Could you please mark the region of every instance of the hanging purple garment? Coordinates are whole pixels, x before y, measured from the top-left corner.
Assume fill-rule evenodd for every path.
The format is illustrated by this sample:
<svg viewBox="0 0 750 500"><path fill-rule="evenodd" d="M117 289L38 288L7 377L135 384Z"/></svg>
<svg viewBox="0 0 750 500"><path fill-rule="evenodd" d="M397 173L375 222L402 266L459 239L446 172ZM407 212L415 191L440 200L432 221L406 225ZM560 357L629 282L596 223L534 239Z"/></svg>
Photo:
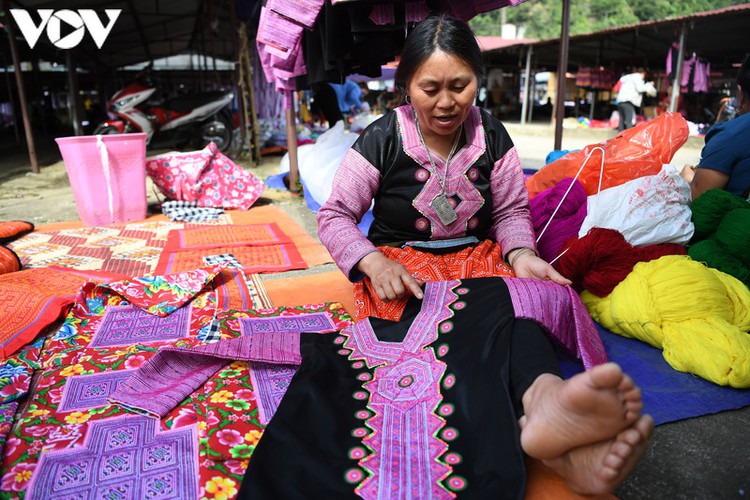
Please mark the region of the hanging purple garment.
<svg viewBox="0 0 750 500"><path fill-rule="evenodd" d="M688 87L691 81L692 72L695 64L697 61L697 57L694 53L690 59L686 59L683 63L680 84L683 87Z"/></svg>
<svg viewBox="0 0 750 500"><path fill-rule="evenodd" d="M426 4L425 0L419 0L405 3L405 17L407 23L419 22L425 19L430 15L430 11Z"/></svg>
<svg viewBox="0 0 750 500"><path fill-rule="evenodd" d="M380 26L385 25L394 24L395 20L394 5L378 5L373 7L373 9L369 17L371 21L375 24Z"/></svg>
<svg viewBox="0 0 750 500"><path fill-rule="evenodd" d="M324 0L268 0L266 7L287 18L303 25L308 28L312 28L319 13L324 4Z"/></svg>
<svg viewBox="0 0 750 500"><path fill-rule="evenodd" d="M455 17L464 21L468 21L477 15L483 13L509 6L515 6L526 1L524 0L444 0L441 3L441 11L452 13Z"/></svg>
<svg viewBox="0 0 750 500"><path fill-rule="evenodd" d="M693 92L708 92L710 84L710 63L702 60L698 59L695 64L694 70L693 87Z"/></svg>
<svg viewBox="0 0 750 500"><path fill-rule="evenodd" d="M252 61L253 69L253 85L256 108L257 115L259 119L278 119L284 117L283 97L280 93L276 91L273 85L265 76L265 71L261 63L260 56L256 48L256 54Z"/></svg>

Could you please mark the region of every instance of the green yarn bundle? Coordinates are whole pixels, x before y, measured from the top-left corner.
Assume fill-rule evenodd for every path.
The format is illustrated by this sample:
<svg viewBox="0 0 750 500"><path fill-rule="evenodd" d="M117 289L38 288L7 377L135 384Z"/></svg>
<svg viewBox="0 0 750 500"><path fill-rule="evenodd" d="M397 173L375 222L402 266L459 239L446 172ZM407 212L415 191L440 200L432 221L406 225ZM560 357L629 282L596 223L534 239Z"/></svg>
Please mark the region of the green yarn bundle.
<svg viewBox="0 0 750 500"><path fill-rule="evenodd" d="M693 243L688 250L688 255L697 261L703 262L710 267L717 269L738 279L750 288L750 202L721 189L714 189L701 194L692 204L692 219L696 228Z"/></svg>

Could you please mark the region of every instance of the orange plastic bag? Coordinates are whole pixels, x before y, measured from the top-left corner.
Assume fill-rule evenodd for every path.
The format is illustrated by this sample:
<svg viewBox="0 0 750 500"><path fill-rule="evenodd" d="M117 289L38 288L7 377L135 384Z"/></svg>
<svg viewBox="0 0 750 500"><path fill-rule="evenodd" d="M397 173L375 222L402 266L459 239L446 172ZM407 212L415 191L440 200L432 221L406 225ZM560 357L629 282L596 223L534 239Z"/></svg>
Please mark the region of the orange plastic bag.
<svg viewBox="0 0 750 500"><path fill-rule="evenodd" d="M553 186L566 177L574 178L587 155L597 146L605 148L604 174L601 189L617 186L637 178L649 175L655 175L661 171L663 165L669 163L678 149L686 142L689 134L687 122L680 114L666 112L655 119L622 132L615 137L602 143L590 145L578 151L572 152L545 166L526 180L526 185L531 197ZM601 157L601 152L597 150L593 154L578 179L583 185L588 195L596 194L598 188Z"/></svg>

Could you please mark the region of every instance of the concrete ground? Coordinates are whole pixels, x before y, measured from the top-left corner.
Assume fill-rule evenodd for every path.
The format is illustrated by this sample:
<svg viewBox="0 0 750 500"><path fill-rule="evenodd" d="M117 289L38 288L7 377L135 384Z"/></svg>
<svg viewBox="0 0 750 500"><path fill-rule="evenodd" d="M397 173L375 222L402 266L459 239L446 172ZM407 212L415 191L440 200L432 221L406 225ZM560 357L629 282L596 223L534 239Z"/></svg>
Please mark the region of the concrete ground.
<svg viewBox="0 0 750 500"><path fill-rule="evenodd" d="M750 407L742 409L657 426L647 455L632 475L615 493L623 500L647 499L704 500L742 499L750 496ZM25 147L17 144L4 148L0 153L0 220L25 219L40 224L51 222L77 219L77 212L65 170L53 141L39 144L41 162L44 166L40 174L31 174ZM522 125L507 122L507 128L516 145L524 167L537 169L544 165L544 159L553 147L553 129L547 124ZM315 217L306 207L302 198L291 196L288 192L269 189L259 203L272 203L282 208L312 235L317 236ZM575 149L613 137L614 131L574 129L564 131L562 149ZM671 164L697 163L702 145L702 139L691 138L676 154ZM268 157L261 166L248 169L262 178L277 172L279 157ZM312 269L262 277L268 279L321 272L335 269L332 263ZM149 200L154 203L156 199L149 184Z"/></svg>

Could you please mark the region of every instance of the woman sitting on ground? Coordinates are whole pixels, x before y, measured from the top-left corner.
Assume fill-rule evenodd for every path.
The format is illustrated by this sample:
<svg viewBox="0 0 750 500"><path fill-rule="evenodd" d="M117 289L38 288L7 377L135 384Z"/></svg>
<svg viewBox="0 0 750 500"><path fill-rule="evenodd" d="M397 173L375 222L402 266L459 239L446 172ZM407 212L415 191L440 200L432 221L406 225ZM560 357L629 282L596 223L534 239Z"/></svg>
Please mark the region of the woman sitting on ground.
<svg viewBox="0 0 750 500"><path fill-rule="evenodd" d="M566 285L570 282L537 256L522 168L513 144L502 124L473 105L484 71L481 53L469 25L448 17L430 17L412 29L404 45L395 81L406 93L406 103L371 124L348 152L335 176L331 196L318 213L319 236L342 271L355 282L356 318L372 316L397 322L410 295L423 298L422 283L430 281L497 276L543 279ZM561 380L552 349L540 327L526 336L537 345L544 345L533 361L525 359L515 362L533 382L522 395L521 445L526 454L543 460L565 477L572 488L581 493L609 492L626 477L644 453L653 424L649 416L641 416L640 392L616 364L603 365L565 381ZM366 238L356 227L374 199L374 221ZM552 447L546 428L567 438ZM592 443L589 431L604 429Z"/></svg>

